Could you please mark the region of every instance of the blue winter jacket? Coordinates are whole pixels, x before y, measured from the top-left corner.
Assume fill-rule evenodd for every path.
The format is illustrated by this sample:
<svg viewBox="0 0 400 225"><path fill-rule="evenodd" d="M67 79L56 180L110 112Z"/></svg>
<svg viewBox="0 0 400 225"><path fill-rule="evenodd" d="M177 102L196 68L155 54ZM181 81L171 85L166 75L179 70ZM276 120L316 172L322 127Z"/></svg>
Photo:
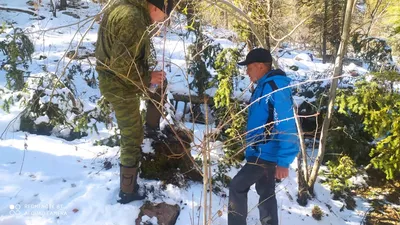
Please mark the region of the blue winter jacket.
<svg viewBox="0 0 400 225"><path fill-rule="evenodd" d="M257 86L254 91L251 98L248 116L246 142L247 140L246 155L247 162L253 162L259 158L266 161L275 162L279 166L288 168L296 156L299 150L298 136L293 111L293 102L290 88L279 90L271 94L274 91L268 81L273 80L278 89L287 87L291 81L282 70L272 70L257 81ZM271 107L268 106L268 100L272 103L273 114L272 128L267 125L269 114ZM270 132L266 131L266 127L270 129Z"/></svg>

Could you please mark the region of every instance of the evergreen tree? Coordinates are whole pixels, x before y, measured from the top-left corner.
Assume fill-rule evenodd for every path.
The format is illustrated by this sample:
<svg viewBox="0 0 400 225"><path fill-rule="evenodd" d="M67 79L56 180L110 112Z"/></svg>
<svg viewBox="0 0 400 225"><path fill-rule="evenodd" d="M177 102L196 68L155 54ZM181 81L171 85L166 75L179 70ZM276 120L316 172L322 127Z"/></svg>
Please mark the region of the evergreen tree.
<svg viewBox="0 0 400 225"><path fill-rule="evenodd" d="M217 109L218 119L223 127L224 132L222 135L225 141L224 146L226 149L226 155L229 157L235 155L239 150L243 149L245 142L242 134L245 132L246 117L245 113L239 112L244 108L236 101L232 102L231 100L233 92L233 87L234 79L239 75L239 71L237 65L240 55L238 49L225 48L218 56L216 60L215 66L218 76L217 75L218 83L218 88L214 97L215 106ZM232 121L227 124L226 121Z"/></svg>
<svg viewBox="0 0 400 225"><path fill-rule="evenodd" d="M368 81L364 80L357 83L352 95L342 95L338 98L339 112L344 114L355 113L363 117L364 130L373 135L375 139L376 143L369 154L372 158L371 162L373 166L385 172L387 179L394 179L399 174L400 162L400 94L393 89L394 82L399 82L400 80L396 72L383 72L385 73L375 74L372 81Z"/></svg>
<svg viewBox="0 0 400 225"><path fill-rule="evenodd" d="M313 14L311 21L307 25L310 31L308 35L312 35L315 39L320 40L316 42L321 44L320 45L321 54L325 63L330 58L325 55L330 55L335 56L337 52L339 47L343 21L345 1L343 0L319 0L317 1L307 1L303 2L303 1L298 2L298 6L300 7L300 11L309 13L312 12ZM315 8L323 10L318 10L315 12Z"/></svg>
<svg viewBox="0 0 400 225"><path fill-rule="evenodd" d="M191 59L189 65L188 73L194 76L193 80L190 84L190 88L192 89L196 88L198 96L202 97L207 89L211 87L211 83L210 81L211 75L209 69L214 67L215 59L221 49L219 44L215 45L211 42L213 42L210 38L203 34L202 29L200 23L197 18L191 17L193 18L187 18L192 20L190 27L189 25L190 32L193 32L195 36L195 40L193 44L189 48Z"/></svg>
<svg viewBox="0 0 400 225"><path fill-rule="evenodd" d="M22 90L25 84L24 76L28 74L27 70L32 60L31 56L34 51L34 46L28 37L21 28L16 28L12 27L12 32L7 34L4 40L0 41L0 51L5 55L5 59L0 65L0 69L4 69L6 72L7 88L18 91ZM3 32L4 28L0 30L0 34ZM21 67L24 69L26 70L22 70Z"/></svg>

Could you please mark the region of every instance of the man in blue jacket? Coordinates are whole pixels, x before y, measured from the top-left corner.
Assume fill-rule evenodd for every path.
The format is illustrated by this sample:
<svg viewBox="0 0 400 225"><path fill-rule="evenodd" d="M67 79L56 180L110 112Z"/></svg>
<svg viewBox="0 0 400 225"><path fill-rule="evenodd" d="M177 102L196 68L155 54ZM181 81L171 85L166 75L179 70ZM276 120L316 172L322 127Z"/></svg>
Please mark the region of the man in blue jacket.
<svg viewBox="0 0 400 225"><path fill-rule="evenodd" d="M275 194L275 179L282 179L288 176L288 168L296 156L299 150L296 124L294 119L291 89L287 87L291 81L282 70L271 70L272 57L269 51L265 49L260 48L250 51L243 62L237 64L247 66L247 72L251 81L258 84L251 97L248 116L246 140L247 144L245 153L247 162L230 183L228 214L228 225L246 225L246 219L248 210L247 203L247 195L251 185L255 184L256 190L260 197L258 206L262 225L278 225L277 201Z"/></svg>

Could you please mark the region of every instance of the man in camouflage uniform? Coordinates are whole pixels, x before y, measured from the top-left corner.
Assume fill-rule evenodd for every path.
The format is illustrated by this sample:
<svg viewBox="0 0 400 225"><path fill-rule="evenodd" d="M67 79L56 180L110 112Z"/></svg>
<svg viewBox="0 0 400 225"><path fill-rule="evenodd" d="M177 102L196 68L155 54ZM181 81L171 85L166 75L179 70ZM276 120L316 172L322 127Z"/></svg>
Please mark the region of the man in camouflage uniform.
<svg viewBox="0 0 400 225"><path fill-rule="evenodd" d="M140 200L145 197L138 193L137 177L139 164L141 156L141 146L144 134L140 109L140 98L144 93L160 103L161 95L153 94L147 91L150 84L161 84L165 78L165 73L161 71L149 71L149 59L151 54L150 26L156 22L161 22L165 20L173 8L172 0L121 0L108 8L100 24L95 55L97 59L96 69L98 73L101 93L113 106L121 135L120 180L120 203L125 204L135 200ZM152 129L158 129L162 104L154 104L149 100L146 118L146 125Z"/></svg>

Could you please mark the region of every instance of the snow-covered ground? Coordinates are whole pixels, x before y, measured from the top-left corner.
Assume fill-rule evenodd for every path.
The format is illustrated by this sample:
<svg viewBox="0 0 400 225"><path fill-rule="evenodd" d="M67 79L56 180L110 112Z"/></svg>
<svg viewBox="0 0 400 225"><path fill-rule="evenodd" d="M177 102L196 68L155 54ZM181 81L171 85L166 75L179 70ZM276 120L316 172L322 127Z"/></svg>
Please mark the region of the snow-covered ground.
<svg viewBox="0 0 400 225"><path fill-rule="evenodd" d="M114 134L104 126L99 126L99 134L93 133L79 140L69 141L52 136L40 136L18 131L20 121L14 120L22 110L18 103L11 107L10 114L0 110L0 133L6 131L0 141L0 225L95 224L104 225L113 224L124 225L133 224L144 201L139 201L124 205L116 203L119 186L118 147L94 146L95 141ZM49 1L45 0L38 9L38 14L47 17L42 20L33 20L27 13L0 11L0 21L15 21L14 27L21 27L30 32L30 36L35 45L35 51L30 69L32 77L43 75L43 67L59 76L69 59L58 61L66 51L75 49L90 23L85 24L70 16L58 13L56 18L52 17L47 5ZM290 170L290 176L277 185L276 189L279 211L280 225L340 225L344 224L359 225L369 205L356 197L357 207L355 211L341 210L343 203L332 200L328 187L317 183L315 189L317 196L305 207L299 206L296 201L297 184L294 162ZM184 190L169 184L165 190L160 189L161 183L157 181L140 179L139 183L147 187L154 187L156 191L150 194L147 201L177 204L182 208L177 225L200 224L202 216L202 183L193 183ZM191 81L192 77L187 77L185 57L191 38L186 39L178 35L184 28L175 25L174 32L168 33L164 57L172 63L171 70L167 75L170 91L174 93L189 93L187 78ZM322 64L320 59L310 60L304 52L292 50L289 54L279 55L279 65L288 71L291 77L304 79L313 79L312 75L315 71L322 72L334 66L330 64ZM227 224L227 208L228 198L220 194L212 197L213 224ZM248 225L258 224L258 196L253 185L249 193L249 208ZM82 20L97 13L101 9L100 5L82 0L82 9L67 8L67 11L76 13ZM94 107L88 97L95 95L100 96L99 90L89 87L83 82L77 82L77 89L87 108ZM98 23L95 23L83 40L84 51L93 52L93 44L96 40ZM200 142L206 129L205 125L187 124L195 132L196 142ZM24 1L3 0L0 5L8 7L28 9ZM220 36L225 32L218 30L215 34L215 41L224 47L235 46L232 42ZM311 217L311 211L314 205L320 206L325 215L321 221L317 221ZM156 37L153 41L160 57L164 45L162 37ZM345 71L357 70L361 74L365 73L365 69L350 65ZM4 87L6 82L4 71L0 71L0 87ZM89 61L82 61L82 65L87 68L96 61L92 57ZM108 170L103 169L104 161L110 161L114 167ZM240 84L245 90L249 83L249 79L245 77ZM214 152L216 159L222 150L218 146ZM228 175L233 177L237 173L237 169L232 169ZM57 27L69 24L74 25L54 30L49 28ZM300 70L292 71L288 68L294 64ZM151 151L148 142L143 151ZM228 189L222 190L228 195ZM48 57L41 60L41 55ZM249 92L244 94L249 98ZM218 214L219 209L223 214ZM208 31L211 36L213 32Z"/></svg>

